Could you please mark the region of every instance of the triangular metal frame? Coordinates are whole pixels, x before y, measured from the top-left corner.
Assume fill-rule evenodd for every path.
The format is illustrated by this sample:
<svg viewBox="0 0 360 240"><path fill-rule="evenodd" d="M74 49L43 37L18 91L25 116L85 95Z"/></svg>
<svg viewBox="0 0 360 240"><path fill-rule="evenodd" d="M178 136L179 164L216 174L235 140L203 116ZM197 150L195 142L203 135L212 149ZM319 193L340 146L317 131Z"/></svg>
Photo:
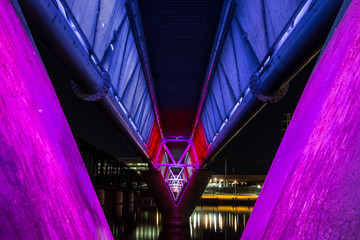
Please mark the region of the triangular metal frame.
<svg viewBox="0 0 360 240"><path fill-rule="evenodd" d="M153 162L155 167L156 168L160 167L164 180L171 196L175 204L178 205L185 188L192 174L194 168L196 168L196 159L192 159L191 152L194 148L194 144L187 139L165 139L160 145L156 157ZM179 159L175 159L172 154L170 150L166 144L169 141L186 141L188 144L184 151ZM182 169L177 174L171 169L180 168Z"/></svg>

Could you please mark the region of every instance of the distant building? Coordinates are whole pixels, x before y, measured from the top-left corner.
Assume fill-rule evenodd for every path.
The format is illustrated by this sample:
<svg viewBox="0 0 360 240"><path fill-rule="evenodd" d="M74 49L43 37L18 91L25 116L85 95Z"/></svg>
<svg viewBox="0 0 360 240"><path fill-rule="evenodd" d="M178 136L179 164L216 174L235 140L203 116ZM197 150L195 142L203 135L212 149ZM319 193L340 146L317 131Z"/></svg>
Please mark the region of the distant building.
<svg viewBox="0 0 360 240"><path fill-rule="evenodd" d="M225 186L225 182L228 182L229 186L233 186L234 184L241 185L258 185L262 186L265 180L266 176L267 175L212 175L212 176L209 182L208 187L223 187Z"/></svg>
<svg viewBox="0 0 360 240"><path fill-rule="evenodd" d="M148 170L148 163L143 162L140 157L135 157L131 158L116 158L120 161L126 164L130 169L135 171L140 175L141 175L140 172L146 170Z"/></svg>
<svg viewBox="0 0 360 240"><path fill-rule="evenodd" d="M281 134L280 139L281 141L284 136L286 131L286 130L289 125L290 122L293 115L293 113L284 113L281 122Z"/></svg>

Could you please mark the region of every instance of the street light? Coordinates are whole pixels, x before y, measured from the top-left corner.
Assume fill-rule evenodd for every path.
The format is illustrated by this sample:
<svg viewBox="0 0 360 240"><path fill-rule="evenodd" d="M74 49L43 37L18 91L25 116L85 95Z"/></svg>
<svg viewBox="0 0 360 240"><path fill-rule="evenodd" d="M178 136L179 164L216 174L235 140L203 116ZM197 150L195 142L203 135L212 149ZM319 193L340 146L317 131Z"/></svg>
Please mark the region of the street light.
<svg viewBox="0 0 360 240"><path fill-rule="evenodd" d="M236 194L236 189L237 181L236 180L234 181L235 187L235 196Z"/></svg>

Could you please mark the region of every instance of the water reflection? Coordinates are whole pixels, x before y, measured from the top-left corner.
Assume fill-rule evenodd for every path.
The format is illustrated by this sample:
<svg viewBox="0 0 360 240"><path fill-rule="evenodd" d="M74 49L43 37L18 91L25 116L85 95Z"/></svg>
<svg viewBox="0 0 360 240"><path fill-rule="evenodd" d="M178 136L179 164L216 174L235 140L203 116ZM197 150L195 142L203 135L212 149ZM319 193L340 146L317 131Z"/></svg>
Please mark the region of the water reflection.
<svg viewBox="0 0 360 240"><path fill-rule="evenodd" d="M172 227L166 226L165 228L165 225L162 229L161 234L160 232L159 240L178 240L191 239L190 228L188 227L182 227L170 226Z"/></svg>
<svg viewBox="0 0 360 240"><path fill-rule="evenodd" d="M150 240L155 239L165 239L169 240L182 239L209 239L226 240L239 239L243 231L253 207L231 206L197 206L190 218L190 226L186 228L180 227L161 227L161 215L157 209L153 207L135 207L132 212L124 209L122 216L117 215L117 216L108 217L108 221L115 240L116 239L134 239L138 240L146 239Z"/></svg>
<svg viewBox="0 0 360 240"><path fill-rule="evenodd" d="M239 239L244 229L246 223L249 217L253 207L233 206L198 206L190 218L190 231L191 239L222 239L226 240L235 239Z"/></svg>

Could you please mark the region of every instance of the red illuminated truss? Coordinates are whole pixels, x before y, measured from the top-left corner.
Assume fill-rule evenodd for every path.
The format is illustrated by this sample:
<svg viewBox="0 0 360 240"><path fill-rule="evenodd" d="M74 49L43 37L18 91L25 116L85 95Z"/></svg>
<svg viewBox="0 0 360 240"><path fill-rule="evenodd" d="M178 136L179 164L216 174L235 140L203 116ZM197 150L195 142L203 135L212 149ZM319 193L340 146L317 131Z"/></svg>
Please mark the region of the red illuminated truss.
<svg viewBox="0 0 360 240"><path fill-rule="evenodd" d="M176 205L180 202L181 197L188 182L195 168L198 168L198 159L196 151L193 142L188 139L178 139L164 139L159 145L157 153L152 162L155 169L160 168L161 173L168 188L169 192L173 199ZM184 151L181 156L176 160L167 145L168 142L183 142L188 143Z"/></svg>

